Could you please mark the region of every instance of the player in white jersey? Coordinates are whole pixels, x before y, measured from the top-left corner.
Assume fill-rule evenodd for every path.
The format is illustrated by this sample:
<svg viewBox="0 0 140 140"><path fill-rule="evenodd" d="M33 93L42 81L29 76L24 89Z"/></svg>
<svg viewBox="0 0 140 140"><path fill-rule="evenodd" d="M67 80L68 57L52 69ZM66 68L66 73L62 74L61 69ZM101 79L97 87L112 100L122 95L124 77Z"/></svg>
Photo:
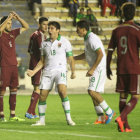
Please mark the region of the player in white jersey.
<svg viewBox="0 0 140 140"><path fill-rule="evenodd" d="M80 37L84 37L85 49L84 53L83 53L80 55L74 57L75 60L79 60L86 59L86 60L88 63L90 68L87 73L86 76L89 77L89 83L88 92L91 97L93 101L94 107L98 117L94 124L101 124L106 123L106 124L110 123L111 120L113 116L114 112L108 105L101 95L100 96L100 92L104 92L104 86L106 78L106 57L103 45L99 37L95 34L89 31L89 26L87 22L83 20L84 21L79 21L77 24L77 33ZM106 117L105 119L104 113L105 111Z"/></svg>
<svg viewBox="0 0 140 140"><path fill-rule="evenodd" d="M66 67L67 63L67 57L69 61L71 69L71 79L74 79L75 77L75 66L72 52L72 48L70 43L67 39L63 37L59 34L60 30L60 24L57 22L53 21L48 23L48 31L50 38L42 42L41 51L41 58L39 62L36 67L32 70L28 70L27 74L32 77L34 74L44 66L40 86L40 90L41 90L38 108L39 108L39 114L40 120L34 124L32 125L45 125L45 113L47 105L46 104L46 100L48 95L52 88L54 83L55 83L56 86L59 94L61 98L63 107L65 112L67 123L69 125L74 125L76 124L72 121L70 113L70 104L66 91L66 79L67 75L66 71L67 71Z"/></svg>

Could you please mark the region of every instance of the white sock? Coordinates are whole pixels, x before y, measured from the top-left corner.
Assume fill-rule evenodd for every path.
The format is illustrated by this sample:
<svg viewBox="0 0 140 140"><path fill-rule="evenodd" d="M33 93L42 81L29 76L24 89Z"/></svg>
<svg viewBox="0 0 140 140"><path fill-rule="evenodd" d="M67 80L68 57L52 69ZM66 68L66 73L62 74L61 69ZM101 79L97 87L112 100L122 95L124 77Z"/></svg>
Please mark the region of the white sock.
<svg viewBox="0 0 140 140"><path fill-rule="evenodd" d="M108 105L105 100L99 104L108 116L110 114L112 113L112 110Z"/></svg>
<svg viewBox="0 0 140 140"><path fill-rule="evenodd" d="M46 102L40 102L39 100L38 108L39 114L40 122L45 123L45 115L46 109L47 107Z"/></svg>
<svg viewBox="0 0 140 140"><path fill-rule="evenodd" d="M95 106L95 110L98 117L98 121L102 121L101 115L102 117L104 114L104 112L102 108L100 107L102 106Z"/></svg>
<svg viewBox="0 0 140 140"><path fill-rule="evenodd" d="M70 103L68 97L67 97L63 99L62 100L62 105L64 109L66 118L66 120L71 120L70 109Z"/></svg>

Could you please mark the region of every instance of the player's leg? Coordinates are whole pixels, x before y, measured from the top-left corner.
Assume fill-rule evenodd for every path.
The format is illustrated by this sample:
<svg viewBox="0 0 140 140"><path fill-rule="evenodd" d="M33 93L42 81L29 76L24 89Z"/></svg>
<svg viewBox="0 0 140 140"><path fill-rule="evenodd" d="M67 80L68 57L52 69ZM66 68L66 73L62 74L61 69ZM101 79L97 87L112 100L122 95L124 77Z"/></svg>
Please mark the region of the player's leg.
<svg viewBox="0 0 140 140"><path fill-rule="evenodd" d="M45 125L45 114L47 106L46 101L47 98L50 91L51 90L41 90L39 100L38 106L39 116L39 122L38 120L35 124L31 125L34 126Z"/></svg>
<svg viewBox="0 0 140 140"><path fill-rule="evenodd" d="M96 100L96 101L101 108L103 109L107 116L106 124L108 124L111 120L114 114L114 110L113 112L112 110L108 105L101 95L100 92L104 92L104 86L106 78L106 70L104 69L96 69L91 77L90 76L89 83L88 92L92 99Z"/></svg>
<svg viewBox="0 0 140 140"><path fill-rule="evenodd" d="M32 95L31 94L31 99L30 104L26 113L25 116L26 117L29 119L38 118L38 117L35 112L36 106L37 103L40 95L40 90L38 85L34 85L34 89Z"/></svg>
<svg viewBox="0 0 140 140"><path fill-rule="evenodd" d="M41 82L39 87L40 89L40 94L38 106L39 116L39 121L38 121L34 124L31 125L34 126L45 125L45 114L47 106L46 101L47 98L49 93L51 90L53 86L54 81L54 77L52 76L42 76Z"/></svg>
<svg viewBox="0 0 140 140"><path fill-rule="evenodd" d="M94 124L104 124L105 122L105 118L103 109L102 109L96 101L97 100L93 99L92 98L94 106L96 113L98 117L96 121L95 120Z"/></svg>
<svg viewBox="0 0 140 140"><path fill-rule="evenodd" d="M123 128L126 120L127 120L127 116L135 107L137 103L140 96L138 93L139 91L138 92L139 83L139 79L138 75L118 75L117 78L118 76L117 80L120 81L116 83L119 85L117 88L117 91L122 90L126 93L126 92L130 92L131 96L131 98L127 104L126 104L119 117L115 120L118 124L122 133L124 130ZM133 130L129 131L126 131L129 129L127 128L125 129L126 132L130 132ZM123 83L120 85L119 84L119 83Z"/></svg>
<svg viewBox="0 0 140 140"><path fill-rule="evenodd" d="M3 98L6 91L6 88L5 90L0 88L0 121L2 122L6 122L8 120L6 120L4 115L4 111L3 104L4 106Z"/></svg>
<svg viewBox="0 0 140 140"><path fill-rule="evenodd" d="M75 125L75 124L72 120L70 112L70 102L66 92L66 85L62 84L58 84L58 92L60 97L62 101L62 105L64 109L65 114L67 123L69 124L67 125Z"/></svg>

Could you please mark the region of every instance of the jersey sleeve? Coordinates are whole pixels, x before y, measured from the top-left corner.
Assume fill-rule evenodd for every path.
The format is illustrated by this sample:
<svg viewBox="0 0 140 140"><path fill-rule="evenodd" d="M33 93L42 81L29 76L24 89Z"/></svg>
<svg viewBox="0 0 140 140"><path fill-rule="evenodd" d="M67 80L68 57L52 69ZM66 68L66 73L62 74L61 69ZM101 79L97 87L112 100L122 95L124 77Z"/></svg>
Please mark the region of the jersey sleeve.
<svg viewBox="0 0 140 140"><path fill-rule="evenodd" d="M109 43L108 50L110 51L114 51L117 45L116 42L115 35L115 31L113 30L111 38Z"/></svg>
<svg viewBox="0 0 140 140"><path fill-rule="evenodd" d="M94 51L96 51L101 48L101 43L100 39L96 37L97 38L90 38L89 41L90 46L91 44L91 49Z"/></svg>
<svg viewBox="0 0 140 140"><path fill-rule="evenodd" d="M65 43L66 43L66 55L67 57L72 56L73 56L71 43L67 40Z"/></svg>

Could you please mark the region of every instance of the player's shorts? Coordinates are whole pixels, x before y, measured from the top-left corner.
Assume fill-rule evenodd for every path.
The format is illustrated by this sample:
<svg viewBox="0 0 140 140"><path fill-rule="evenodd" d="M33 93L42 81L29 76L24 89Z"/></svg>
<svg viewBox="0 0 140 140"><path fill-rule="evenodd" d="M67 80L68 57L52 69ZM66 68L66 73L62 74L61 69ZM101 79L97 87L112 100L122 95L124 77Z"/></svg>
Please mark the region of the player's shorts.
<svg viewBox="0 0 140 140"><path fill-rule="evenodd" d="M140 84L140 75L131 74L133 75L129 74L123 74L121 75L117 75L117 81L116 88L116 92L124 93L128 93L136 95L136 94L140 94L139 88Z"/></svg>
<svg viewBox="0 0 140 140"><path fill-rule="evenodd" d="M39 71L31 78L32 84L33 85L39 85L40 83L41 74L41 70Z"/></svg>
<svg viewBox="0 0 140 140"><path fill-rule="evenodd" d="M18 84L18 70L17 66L7 66L5 67L1 67L0 82L1 80L0 84L1 82L0 89L1 90L6 90L6 87L15 88L17 88Z"/></svg>
<svg viewBox="0 0 140 140"><path fill-rule="evenodd" d="M38 88L46 90L51 90L53 88L54 82L55 84L56 88L58 84L62 84L67 85L67 72L66 71L54 70L53 71L49 71L44 73L44 71L41 78L40 87Z"/></svg>
<svg viewBox="0 0 140 140"><path fill-rule="evenodd" d="M91 90L97 92L104 92L104 88L106 77L106 69L104 68L98 68L94 71L93 75L89 78L89 85L88 90Z"/></svg>

